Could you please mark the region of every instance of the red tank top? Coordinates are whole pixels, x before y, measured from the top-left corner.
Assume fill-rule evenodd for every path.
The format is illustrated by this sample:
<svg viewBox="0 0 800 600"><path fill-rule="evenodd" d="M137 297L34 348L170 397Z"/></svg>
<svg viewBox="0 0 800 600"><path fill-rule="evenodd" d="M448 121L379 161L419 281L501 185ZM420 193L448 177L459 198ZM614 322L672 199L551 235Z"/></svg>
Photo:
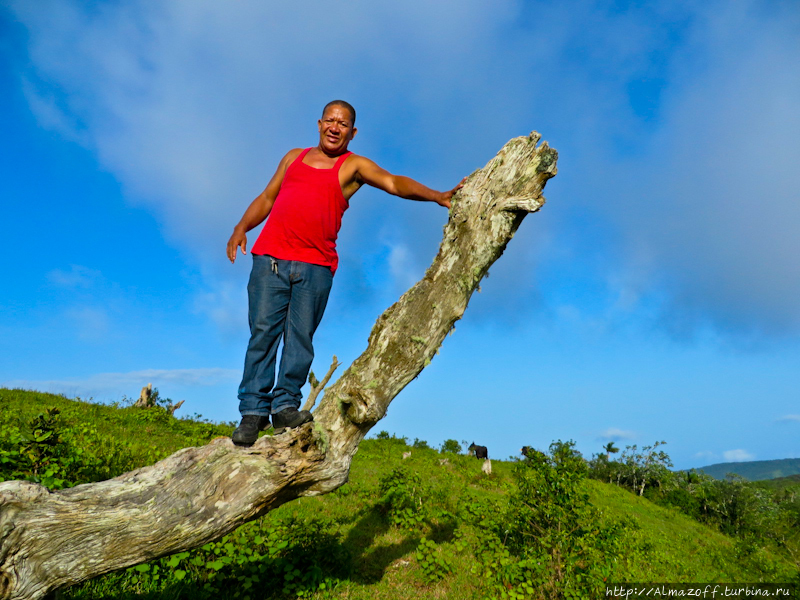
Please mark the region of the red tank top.
<svg viewBox="0 0 800 600"><path fill-rule="evenodd" d="M306 164L302 161L311 148L306 148L287 168L280 190L265 224L252 250L252 254L265 254L284 260L293 260L327 266L335 273L338 266L336 243L342 217L349 204L343 195L338 175L341 165L351 152L341 155L332 169L317 169Z"/></svg>

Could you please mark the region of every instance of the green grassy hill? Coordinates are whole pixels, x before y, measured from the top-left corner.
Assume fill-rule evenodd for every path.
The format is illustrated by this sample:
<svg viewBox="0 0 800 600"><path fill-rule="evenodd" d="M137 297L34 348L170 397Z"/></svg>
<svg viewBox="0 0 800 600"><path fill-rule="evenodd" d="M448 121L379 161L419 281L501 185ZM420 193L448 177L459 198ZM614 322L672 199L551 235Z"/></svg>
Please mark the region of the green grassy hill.
<svg viewBox="0 0 800 600"><path fill-rule="evenodd" d="M214 543L93 580L64 592L64 598L73 599L305 598L353 600L439 598L447 599L601 597L606 583L637 582L710 583L800 582L799 550L791 545L729 537L671 508L665 508L614 485L586 478L581 459L570 456L568 444L551 456L523 462L493 461L489 477L481 472L481 461L465 455L407 446L405 440L386 435L364 441L354 459L348 483L330 495L294 501ZM0 462L4 478L23 475L34 479L50 468L55 488L115 474L152 462L182 447L204 443L218 435L230 435L231 426L176 419L161 411L97 405L42 393L0 389ZM33 438L46 426L57 432L62 447L59 454L43 458L35 476L23 455L30 450ZM48 416L47 408L58 408L61 414Z"/></svg>
<svg viewBox="0 0 800 600"><path fill-rule="evenodd" d="M736 474L750 481L756 481L780 478L800 474L800 458L776 460L720 463L709 465L695 470L718 479L723 479L729 474Z"/></svg>

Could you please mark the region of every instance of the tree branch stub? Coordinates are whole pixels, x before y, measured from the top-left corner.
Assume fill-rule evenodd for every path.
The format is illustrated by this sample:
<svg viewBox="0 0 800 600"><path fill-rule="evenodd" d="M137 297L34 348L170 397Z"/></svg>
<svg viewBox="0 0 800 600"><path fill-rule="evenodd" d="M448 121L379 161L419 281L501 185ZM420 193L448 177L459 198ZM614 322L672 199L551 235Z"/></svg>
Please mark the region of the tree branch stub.
<svg viewBox="0 0 800 600"><path fill-rule="evenodd" d="M303 410L312 410L315 404L317 396L323 391L330 380L333 374L340 365L338 358L334 355L328 371L321 381L317 381L312 371L309 375L309 381L311 389L307 400L303 407Z"/></svg>

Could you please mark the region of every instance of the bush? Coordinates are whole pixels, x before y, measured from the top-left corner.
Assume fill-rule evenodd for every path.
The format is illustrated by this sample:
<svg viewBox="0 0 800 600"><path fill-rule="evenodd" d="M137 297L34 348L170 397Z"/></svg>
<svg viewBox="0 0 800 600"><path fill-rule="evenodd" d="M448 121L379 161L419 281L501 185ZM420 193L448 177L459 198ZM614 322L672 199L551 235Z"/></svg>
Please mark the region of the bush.
<svg viewBox="0 0 800 600"><path fill-rule="evenodd" d="M430 584L442 579L454 570L450 561L441 551L433 541L423 537L417 549L416 556L422 570L425 582Z"/></svg>
<svg viewBox="0 0 800 600"><path fill-rule="evenodd" d="M379 484L380 498L376 505L378 509L396 527L407 529L414 529L425 521L425 506L423 500L426 495L419 475L410 471L402 466L395 468L387 475L381 479Z"/></svg>
<svg viewBox="0 0 800 600"><path fill-rule="evenodd" d="M659 491L670 484L673 476L669 469L672 465L669 455L659 448L667 443L663 441L656 442L651 446L644 446L639 453L637 445L627 446L622 454L620 463L613 470L613 475L617 484L630 489L639 495L643 495L648 486L659 488Z"/></svg>
<svg viewBox="0 0 800 600"><path fill-rule="evenodd" d="M454 439L449 439L444 441L440 449L440 453L446 453L461 454L462 450L462 446Z"/></svg>
<svg viewBox="0 0 800 600"><path fill-rule="evenodd" d="M0 422L0 480L24 480L38 483L52 490L61 489L84 483L106 480L131 470L157 461L164 453L151 448L134 447L128 442L100 433L96 427L82 422L71 425L65 424L62 412L57 408L51 407L37 415L26 424L20 424L9 418Z"/></svg>
<svg viewBox="0 0 800 600"><path fill-rule="evenodd" d="M4 480L16 479L34 482L54 490L109 478L131 469L129 453L100 436L95 429L87 426L73 427L64 427L61 418L61 410L49 407L45 412L37 415L23 429L12 423L3 423L0 429L0 476Z"/></svg>
<svg viewBox="0 0 800 600"><path fill-rule="evenodd" d="M700 502L689 490L681 488L668 491L660 500L660 504L676 508L685 514L699 521L702 517Z"/></svg>
<svg viewBox="0 0 800 600"><path fill-rule="evenodd" d="M408 445L408 437L398 437L393 434L389 434L387 431L383 430L374 436L376 440L384 440L391 441L397 443L401 445Z"/></svg>
<svg viewBox="0 0 800 600"><path fill-rule="evenodd" d="M737 475L729 475L725 480L707 479L698 488L696 492L703 520L718 526L723 533L744 537L750 536L762 537L763 532L774 529L778 511L768 492L757 487Z"/></svg>
<svg viewBox="0 0 800 600"><path fill-rule="evenodd" d="M587 464L574 448L574 442L557 442L551 444L548 455L531 449L527 460L518 462L514 470L515 489L510 494L507 508L498 520L486 528L481 544L481 556L483 575L491 579L504 598L572 598L599 597L605 581L611 580L618 557L633 551L636 544L629 538L629 532L637 527L631 521L618 521L603 523L597 511L590 504L582 485L588 473Z"/></svg>
<svg viewBox="0 0 800 600"><path fill-rule="evenodd" d="M115 597L119 589L148 590L148 598L195 598L203 600L234 599L248 600L282 598L323 598L343 580L349 579L352 557L331 522L320 519L288 519L281 521L267 517L247 524L221 539L191 551L182 552L95 579L67 593L74 600ZM140 597L132 593L129 597Z"/></svg>

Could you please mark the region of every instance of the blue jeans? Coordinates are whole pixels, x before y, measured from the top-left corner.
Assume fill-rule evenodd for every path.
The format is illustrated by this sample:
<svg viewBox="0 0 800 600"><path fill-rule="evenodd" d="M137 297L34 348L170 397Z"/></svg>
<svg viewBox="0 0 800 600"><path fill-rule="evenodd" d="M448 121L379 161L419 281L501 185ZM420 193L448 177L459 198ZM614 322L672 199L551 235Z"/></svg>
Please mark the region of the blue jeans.
<svg viewBox="0 0 800 600"><path fill-rule="evenodd" d="M314 356L312 342L313 336L322 318L331 288L333 275L329 267L301 262L276 259L266 255L253 255L253 265L248 285L250 337L245 359L243 378L239 388L239 410L242 415L268 416L290 407L299 408L302 396L301 387L305 384ZM276 357L281 337L284 344L276 381L275 376Z"/></svg>

